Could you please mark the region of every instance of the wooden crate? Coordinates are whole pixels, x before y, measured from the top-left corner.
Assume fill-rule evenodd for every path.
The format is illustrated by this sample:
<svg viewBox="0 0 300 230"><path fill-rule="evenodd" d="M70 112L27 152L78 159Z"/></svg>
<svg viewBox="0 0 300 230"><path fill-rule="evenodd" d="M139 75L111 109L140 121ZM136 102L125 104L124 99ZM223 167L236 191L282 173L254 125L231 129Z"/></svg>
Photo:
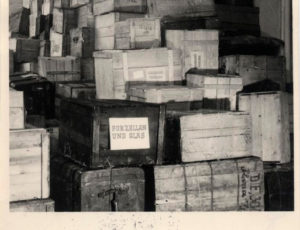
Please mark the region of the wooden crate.
<svg viewBox="0 0 300 230"><path fill-rule="evenodd" d="M257 158L242 158L241 159L227 160L177 165L159 166L154 166L155 188L155 193L156 211L264 211L264 177L263 164L261 160Z"/></svg>
<svg viewBox="0 0 300 230"><path fill-rule="evenodd" d="M30 10L23 7L23 8L18 11L15 13L9 16L9 30L11 33L15 33L27 36L29 35L29 20Z"/></svg>
<svg viewBox="0 0 300 230"><path fill-rule="evenodd" d="M50 41L48 40L42 40L40 43L40 51L39 56L42 57L50 57L50 52L51 48L50 45Z"/></svg>
<svg viewBox="0 0 300 230"><path fill-rule="evenodd" d="M280 84L281 89L284 90L286 85L285 68L285 58L282 56L278 57L272 56L265 56L243 55L232 55L220 57L219 62L219 67L223 73L228 74L234 74L240 75L243 79L243 85L246 85L267 79L274 81Z"/></svg>
<svg viewBox="0 0 300 230"><path fill-rule="evenodd" d="M76 8L87 4L90 3L90 0L70 0L70 7L72 8Z"/></svg>
<svg viewBox="0 0 300 230"><path fill-rule="evenodd" d="M66 9L70 8L70 0L53 0L54 2L54 7L57 8L64 8L62 9L66 8Z"/></svg>
<svg viewBox="0 0 300 230"><path fill-rule="evenodd" d="M58 33L51 29L50 32L50 56L53 57L62 57L66 56L70 54L70 37L68 34L64 34Z"/></svg>
<svg viewBox="0 0 300 230"><path fill-rule="evenodd" d="M41 199L37 200L28 200L24 201L10 202L10 212L54 212L55 202L51 199Z"/></svg>
<svg viewBox="0 0 300 230"><path fill-rule="evenodd" d="M131 18L124 21L116 22L111 31L106 28L98 30L98 35L99 35L97 43L99 44L99 49L139 49L156 48L161 46L161 41L160 20L157 18Z"/></svg>
<svg viewBox="0 0 300 230"><path fill-rule="evenodd" d="M138 0L134 1L130 0L121 0L123 1L117 0L94 0L93 3L93 9L94 15L100 15L111 12L118 12L137 13L147 13L147 5L146 0Z"/></svg>
<svg viewBox="0 0 300 230"><path fill-rule="evenodd" d="M81 74L82 80L90 80L95 81L95 71L94 58L81 58Z"/></svg>
<svg viewBox="0 0 300 230"><path fill-rule="evenodd" d="M137 101L139 101L151 103L156 103L161 104L159 103L176 102L200 101L204 100L203 99L203 89L199 88L191 88L184 86L135 86L137 87L131 87L128 93L130 100Z"/></svg>
<svg viewBox="0 0 300 230"><path fill-rule="evenodd" d="M95 84L93 83L57 83L56 86L56 96L64 97L69 98L95 98L96 93Z"/></svg>
<svg viewBox="0 0 300 230"><path fill-rule="evenodd" d="M127 97L126 92L126 85L130 82L177 82L183 80L180 56L180 50L173 50L165 48L154 48L156 49L132 50L123 51L119 50L94 52L95 64L95 75L97 94L97 98L102 99L124 99Z"/></svg>
<svg viewBox="0 0 300 230"><path fill-rule="evenodd" d="M277 165L269 164L264 164L264 169L265 191L265 211L294 211L294 170L292 164Z"/></svg>
<svg viewBox="0 0 300 230"><path fill-rule="evenodd" d="M12 129L24 129L25 112L24 105L24 96L22 91L17 91L11 88L9 90L9 128Z"/></svg>
<svg viewBox="0 0 300 230"><path fill-rule="evenodd" d="M253 146L252 153L260 157L263 161L267 161L285 163L289 162L291 157L290 145L289 126L288 94L278 91L276 92L267 92L244 94L240 94L238 105L240 111L246 111L250 113L252 122L252 138Z"/></svg>
<svg viewBox="0 0 300 230"><path fill-rule="evenodd" d="M28 62L35 61L37 60L39 53L39 48L40 40L35 39L15 38L10 38L9 43L9 49L14 51L15 54L14 59L16 63Z"/></svg>
<svg viewBox="0 0 300 230"><path fill-rule="evenodd" d="M83 27L81 28L71 29L70 32L70 52L71 56L73 56L85 58L93 57L93 53L95 49L95 33L94 28L87 27Z"/></svg>
<svg viewBox="0 0 300 230"><path fill-rule="evenodd" d="M224 159L251 156L256 155L252 152L251 129L251 123L250 114L243 112L234 112L210 110L199 110L197 111L188 111L184 112L174 111L167 111L165 132L164 161L169 163L184 162L191 162L209 160Z"/></svg>
<svg viewBox="0 0 300 230"><path fill-rule="evenodd" d="M31 76L23 77L14 77L10 76L10 86L17 90L24 91L24 100L26 112L27 115L34 115L45 116L46 119L52 119L54 116L54 96L55 90L54 86L50 82L43 78Z"/></svg>
<svg viewBox="0 0 300 230"><path fill-rule="evenodd" d="M117 100L86 100L70 99L61 101L60 131L60 135L59 139L61 148L65 154L81 164L93 168L111 166L144 165L154 164L160 162L162 153L161 148L163 141L164 106L159 105Z"/></svg>
<svg viewBox="0 0 300 230"><path fill-rule="evenodd" d="M70 29L78 27L77 26L77 17L76 10L74 9L62 9L54 8L53 11L53 24L52 28L55 32L63 34L68 34L70 30Z"/></svg>
<svg viewBox="0 0 300 230"><path fill-rule="evenodd" d="M218 70L218 56L219 58L218 47L219 43L218 32L217 30L196 30L192 31L182 30L166 30L166 44L168 48L176 49L180 49L182 52L182 65L184 65L183 74L192 68L195 68L205 70Z"/></svg>
<svg viewBox="0 0 300 230"><path fill-rule="evenodd" d="M115 32L115 24L118 22L125 21L126 19L135 18L142 18L146 16L142 14L129 13L125 13L114 12L107 14L103 15L95 16L95 48L96 50L109 49L113 49L115 46L114 36ZM107 38L109 36L112 38Z"/></svg>
<svg viewBox="0 0 300 230"><path fill-rule="evenodd" d="M80 70L80 59L76 57L73 57L70 56L66 57L39 57L38 61L39 69L39 75L44 77L48 79L50 81L78 81L81 79Z"/></svg>
<svg viewBox="0 0 300 230"><path fill-rule="evenodd" d="M43 199L49 197L49 135L45 129L25 129L23 130L16 130L10 131L10 165L9 169L10 181L10 201L14 201L34 199Z"/></svg>
<svg viewBox="0 0 300 230"><path fill-rule="evenodd" d="M222 100L223 102L226 98L229 105L224 107L223 109L227 108L229 110L236 110L236 101L237 97L236 94L243 89L242 79L240 76L219 74L217 75L206 75L198 73L187 73L187 86L192 87L202 87L204 92L203 97L203 103L204 108L215 109L222 109Z"/></svg>
<svg viewBox="0 0 300 230"><path fill-rule="evenodd" d="M147 0L148 9L148 13L150 17L154 17L175 16L179 16L188 14L192 14L204 17L209 16L213 16L215 13L214 7L215 9L214 1L212 0L193 0L189 1L175 0Z"/></svg>
<svg viewBox="0 0 300 230"><path fill-rule="evenodd" d="M65 158L59 157L55 157L51 163L51 191L51 195L56 203L56 211L79 211L83 212L102 211L144 211L145 199L145 178L143 170L140 168L114 168L91 170L73 163Z"/></svg>
<svg viewBox="0 0 300 230"><path fill-rule="evenodd" d="M93 7L92 3L81 6L76 9L77 13L77 27L79 28L86 27L90 27L94 28L95 26L95 21L93 13Z"/></svg>
<svg viewBox="0 0 300 230"><path fill-rule="evenodd" d="M42 9L42 15L46 15L45 16L49 15L53 13L54 1L52 0L43 0Z"/></svg>

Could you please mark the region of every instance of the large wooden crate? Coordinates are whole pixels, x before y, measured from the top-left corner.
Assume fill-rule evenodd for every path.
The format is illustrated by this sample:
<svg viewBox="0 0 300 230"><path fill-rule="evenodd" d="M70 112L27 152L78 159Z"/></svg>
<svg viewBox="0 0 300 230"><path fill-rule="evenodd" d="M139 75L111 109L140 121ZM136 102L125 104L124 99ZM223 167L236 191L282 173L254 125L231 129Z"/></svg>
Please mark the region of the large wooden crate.
<svg viewBox="0 0 300 230"><path fill-rule="evenodd" d="M138 13L147 13L147 5L146 0L134 0L136 1L128 0L94 0L93 3L93 9L94 15L99 15L111 12L119 12Z"/></svg>
<svg viewBox="0 0 300 230"><path fill-rule="evenodd" d="M183 80L181 61L180 58L181 50L174 50L163 48L154 48L156 49L134 50L121 51L119 50L94 52L95 62L95 76L97 92L97 98L102 99L124 99L127 97L126 93L126 89L129 83L138 82L174 82Z"/></svg>
<svg viewBox="0 0 300 230"><path fill-rule="evenodd" d="M188 1L176 0L159 0L161 1L153 0L147 0L148 9L148 13L151 17L156 16L154 17L175 16L179 16L189 14L193 14L198 15L203 17L208 16L212 16L215 14L214 7L215 9L214 1L212 0L192 0Z"/></svg>
<svg viewBox="0 0 300 230"><path fill-rule="evenodd" d="M53 24L52 28L55 32L63 34L68 34L70 30L70 29L78 27L77 26L77 11L74 9L62 9L54 8L53 11Z"/></svg>
<svg viewBox="0 0 300 230"><path fill-rule="evenodd" d="M79 28L86 27L90 27L94 28L95 24L95 19L93 13L93 7L92 3L82 6L77 8L77 27Z"/></svg>
<svg viewBox="0 0 300 230"><path fill-rule="evenodd" d="M85 98L89 97L91 98L95 98L96 91L95 88L95 84L93 83L57 83L56 86L56 95L59 96L69 98Z"/></svg>
<svg viewBox="0 0 300 230"><path fill-rule="evenodd" d="M22 91L17 91L11 88L9 90L9 128L12 129L24 129L25 112L24 105L24 96Z"/></svg>
<svg viewBox="0 0 300 230"><path fill-rule="evenodd" d="M145 178L143 170L139 168L111 168L105 169L89 170L70 161L60 157L55 157L51 163L51 195L56 203L56 211L79 211L83 212L102 211L144 211L145 195Z"/></svg>
<svg viewBox="0 0 300 230"><path fill-rule="evenodd" d="M155 166L154 170L155 186L155 193L156 211L264 211L264 179L263 164L261 160L257 158L242 158L238 159L187 164L162 166Z"/></svg>
<svg viewBox="0 0 300 230"><path fill-rule="evenodd" d="M285 90L286 81L285 72L285 58L282 56L278 57L272 56L265 56L243 55L232 55L220 57L219 62L219 66L222 72L226 74L235 74L240 75L243 79L243 85L247 85L253 83L266 79L269 79L278 83L279 83L282 90Z"/></svg>
<svg viewBox="0 0 300 230"><path fill-rule="evenodd" d="M10 201L14 201L34 199L43 199L49 197L49 135L45 129L25 129L23 130L16 130L10 131L10 164L9 168L10 186Z"/></svg>
<svg viewBox="0 0 300 230"><path fill-rule="evenodd" d="M243 112L232 112L208 110L199 110L197 111L187 111L183 112L175 111L167 111L165 132L164 157L164 161L169 163L184 162L189 162L222 159L251 156L256 155L252 152L251 129L251 123L250 114Z"/></svg>
<svg viewBox="0 0 300 230"><path fill-rule="evenodd" d="M53 57L63 57L69 55L70 55L70 38L69 34L64 34L58 33L51 29L50 32L50 56Z"/></svg>
<svg viewBox="0 0 300 230"><path fill-rule="evenodd" d="M237 98L236 94L243 89L242 79L240 76L219 74L217 75L206 75L198 73L187 73L187 86L192 87L202 87L204 92L203 97L203 104L204 108L215 109L236 110L236 104Z"/></svg>
<svg viewBox="0 0 300 230"><path fill-rule="evenodd" d="M13 14L9 16L9 30L12 34L15 33L27 36L29 35L29 20L30 10L23 7L23 8Z"/></svg>
<svg viewBox="0 0 300 230"><path fill-rule="evenodd" d="M131 18L124 21L116 22L114 26L112 31L107 31L106 29L98 30L100 37L96 37L99 39L100 49L143 49L160 47L161 43L160 20L157 18Z"/></svg>
<svg viewBox="0 0 300 230"><path fill-rule="evenodd" d="M263 161L267 161L285 163L289 162L291 158L290 144L289 125L288 93L278 91L276 92L267 92L244 94L240 94L238 105L240 111L245 111L249 112L251 116L252 136L253 147L252 150L253 154L260 157Z"/></svg>
<svg viewBox="0 0 300 230"><path fill-rule="evenodd" d="M219 66L218 65L218 59L219 55L218 51L219 43L218 30L196 30L192 31L182 30L166 30L166 44L168 48L176 49L180 49L182 52L182 63L184 67L183 73L186 73L189 69L194 68L208 70L215 70L216 73Z"/></svg>
<svg viewBox="0 0 300 230"><path fill-rule="evenodd" d="M29 62L38 60L37 59L39 54L39 50L40 40L35 39L15 38L10 38L9 43L9 49L14 51L15 54L14 59L16 63Z"/></svg>
<svg viewBox="0 0 300 230"><path fill-rule="evenodd" d="M55 204L53 200L49 199L38 199L34 200L28 200L24 201L10 202L10 212L54 212L54 210Z"/></svg>
<svg viewBox="0 0 300 230"><path fill-rule="evenodd" d="M97 50L110 49L114 49L115 45L114 37L115 33L115 24L118 22L125 21L126 19L135 18L141 18L146 17L142 14L128 13L125 13L114 12L107 14L103 15L95 16L95 49Z"/></svg>
<svg viewBox="0 0 300 230"><path fill-rule="evenodd" d="M70 52L71 56L73 56L85 58L93 57L93 53L95 49L95 33L94 28L87 27L83 27L81 28L71 29L70 32Z"/></svg>
<svg viewBox="0 0 300 230"><path fill-rule="evenodd" d="M199 88L191 88L183 86L148 86L142 85L144 86L139 86L131 87L128 93L130 100L137 101L147 102L152 103L156 103L161 104L159 103L176 102L200 101L204 100L203 99L203 89Z"/></svg>
<svg viewBox="0 0 300 230"><path fill-rule="evenodd" d="M98 167L112 166L143 165L154 164L161 161L163 137L164 119L164 106L159 105L117 100L91 100L87 101L73 100L61 100L60 135L59 139L61 148L66 155L86 166L93 168Z"/></svg>
<svg viewBox="0 0 300 230"><path fill-rule="evenodd" d="M79 81L81 77L80 72L80 59L76 57L66 56L68 57L39 57L38 61L39 69L39 75L44 77L48 79L50 81Z"/></svg>

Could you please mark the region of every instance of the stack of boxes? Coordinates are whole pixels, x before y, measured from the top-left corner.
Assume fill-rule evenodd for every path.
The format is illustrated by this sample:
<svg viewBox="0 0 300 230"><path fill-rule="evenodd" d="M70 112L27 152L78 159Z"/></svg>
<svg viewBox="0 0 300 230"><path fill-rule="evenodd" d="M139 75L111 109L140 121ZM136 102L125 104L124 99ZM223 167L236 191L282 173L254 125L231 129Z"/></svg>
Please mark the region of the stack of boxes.
<svg viewBox="0 0 300 230"><path fill-rule="evenodd" d="M264 168L269 167L265 178L268 183L273 183L267 177L274 167L279 173L278 164L290 165L291 157L289 127L291 122L289 105L290 96L277 90L285 91L284 58L277 56L259 56L243 52L254 44L242 44L241 54L234 43L224 48L224 41L259 33L258 11L249 0L245 7L240 1L220 1L215 4L210 0L194 0L190 5L186 1L154 0L121 1L113 0L31 0L30 5L30 38L20 38L12 33L10 50L14 51L14 71L36 73L55 88L55 104L48 106L53 106L59 129L46 122L49 134L44 130L42 136L50 137L51 167L51 198L56 201L56 211L191 211L268 210L264 201L270 200L264 179ZM262 86L267 78L277 91L266 92ZM13 123L20 112L19 108L10 118ZM248 16L241 20L241 12ZM35 135L42 133L36 129Z"/></svg>

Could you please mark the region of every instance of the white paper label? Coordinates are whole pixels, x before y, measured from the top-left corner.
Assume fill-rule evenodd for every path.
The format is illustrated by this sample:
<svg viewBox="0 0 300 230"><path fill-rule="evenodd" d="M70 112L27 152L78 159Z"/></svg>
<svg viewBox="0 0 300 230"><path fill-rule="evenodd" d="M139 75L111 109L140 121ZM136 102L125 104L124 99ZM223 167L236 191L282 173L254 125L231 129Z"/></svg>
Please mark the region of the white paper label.
<svg viewBox="0 0 300 230"><path fill-rule="evenodd" d="M150 149L149 128L148 118L109 118L110 143L110 150L119 150L140 149Z"/></svg>
<svg viewBox="0 0 300 230"><path fill-rule="evenodd" d="M166 68L164 67L151 67L153 68L146 69L146 75L147 81L167 81L166 74Z"/></svg>
<svg viewBox="0 0 300 230"><path fill-rule="evenodd" d="M145 80L144 77L144 71L142 70L136 70L138 71L134 71L133 74L133 80L136 81L141 80Z"/></svg>

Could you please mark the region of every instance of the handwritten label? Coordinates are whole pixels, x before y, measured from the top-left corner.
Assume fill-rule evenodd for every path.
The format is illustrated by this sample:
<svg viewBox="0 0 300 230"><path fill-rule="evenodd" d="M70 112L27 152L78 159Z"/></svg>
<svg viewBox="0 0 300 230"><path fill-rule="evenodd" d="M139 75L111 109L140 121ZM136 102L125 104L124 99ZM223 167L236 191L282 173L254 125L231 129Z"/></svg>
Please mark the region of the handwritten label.
<svg viewBox="0 0 300 230"><path fill-rule="evenodd" d="M167 81L166 76L166 68L164 67L151 67L153 68L146 69L146 75L147 81Z"/></svg>
<svg viewBox="0 0 300 230"><path fill-rule="evenodd" d="M149 125L148 118L109 118L110 142L110 150L119 150L140 149L150 149L149 129Z"/></svg>
<svg viewBox="0 0 300 230"><path fill-rule="evenodd" d="M155 34L155 28L156 30L155 24L156 26L155 21L150 21L143 20L139 21L135 21L135 35L138 36L154 36Z"/></svg>

